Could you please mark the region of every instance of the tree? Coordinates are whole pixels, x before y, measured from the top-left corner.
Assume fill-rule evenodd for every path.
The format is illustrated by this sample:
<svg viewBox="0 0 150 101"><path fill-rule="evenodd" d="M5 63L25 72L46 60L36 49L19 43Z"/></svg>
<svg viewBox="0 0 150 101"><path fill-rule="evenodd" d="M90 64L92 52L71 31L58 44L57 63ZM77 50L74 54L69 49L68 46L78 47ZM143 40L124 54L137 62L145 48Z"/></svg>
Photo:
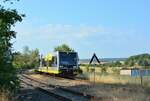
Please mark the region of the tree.
<svg viewBox="0 0 150 101"><path fill-rule="evenodd" d="M14 54L14 58L13 63L14 67L18 68L16 69L21 69L34 68L39 66L39 50L38 49L30 50L27 46L23 48L23 52L22 53L18 52Z"/></svg>
<svg viewBox="0 0 150 101"><path fill-rule="evenodd" d="M63 44L54 48L54 51L59 51L67 52L71 52L75 51L66 44Z"/></svg>
<svg viewBox="0 0 150 101"><path fill-rule="evenodd" d="M139 65L140 66L150 66L150 55L148 54L140 54L138 55L132 56L128 58L125 62L126 65L131 66Z"/></svg>
<svg viewBox="0 0 150 101"><path fill-rule="evenodd" d="M4 8L1 4L0 6L0 88L3 87L7 88L12 89L16 88L16 86L18 82L18 81L15 74L16 74L15 69L12 64L13 59L12 46L11 40L14 38L16 38L16 32L10 28L15 25L16 22L21 22L24 15L19 14L15 9L8 9ZM9 0L4 0L7 1Z"/></svg>
<svg viewBox="0 0 150 101"><path fill-rule="evenodd" d="M117 61L112 64L117 67L121 67L122 65L123 64L119 61Z"/></svg>

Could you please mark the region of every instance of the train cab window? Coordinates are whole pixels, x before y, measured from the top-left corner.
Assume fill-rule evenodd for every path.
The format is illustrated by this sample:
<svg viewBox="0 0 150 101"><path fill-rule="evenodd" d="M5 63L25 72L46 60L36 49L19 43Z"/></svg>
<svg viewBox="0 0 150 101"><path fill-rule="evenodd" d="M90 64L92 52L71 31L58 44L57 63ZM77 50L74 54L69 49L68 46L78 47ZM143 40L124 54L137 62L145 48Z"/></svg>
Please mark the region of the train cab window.
<svg viewBox="0 0 150 101"><path fill-rule="evenodd" d="M43 59L42 61L42 65L43 67L47 67L48 65L48 67L51 66L52 62L53 61L46 61Z"/></svg>
<svg viewBox="0 0 150 101"><path fill-rule="evenodd" d="M45 60L43 58L42 60L42 66L45 66L43 67L47 66L47 64Z"/></svg>
<svg viewBox="0 0 150 101"><path fill-rule="evenodd" d="M57 64L57 57L55 55L54 60L54 64Z"/></svg>
<svg viewBox="0 0 150 101"><path fill-rule="evenodd" d="M57 66L57 57L55 56L51 58L53 59L49 61L45 61L45 59L42 59L42 65L43 67L47 67L48 65L48 67L53 66Z"/></svg>
<svg viewBox="0 0 150 101"><path fill-rule="evenodd" d="M54 56L52 62L52 66L55 67L57 66L57 58L58 57Z"/></svg>

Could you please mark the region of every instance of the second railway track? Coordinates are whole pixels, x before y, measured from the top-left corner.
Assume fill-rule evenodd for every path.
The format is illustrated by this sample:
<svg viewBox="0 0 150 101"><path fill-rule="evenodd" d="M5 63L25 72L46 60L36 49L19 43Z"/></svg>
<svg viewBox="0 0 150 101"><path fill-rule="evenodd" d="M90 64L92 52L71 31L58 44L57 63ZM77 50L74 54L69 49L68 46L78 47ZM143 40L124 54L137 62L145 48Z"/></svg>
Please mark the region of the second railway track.
<svg viewBox="0 0 150 101"><path fill-rule="evenodd" d="M38 89L43 92L55 97L59 99L61 99L61 101L91 101L92 98L93 100L93 96L88 95L84 95L83 93L76 92L71 90L65 89L65 88L53 85L50 85L45 83L38 80L33 79L26 75L21 75L20 78L21 81L27 84L36 88L37 89Z"/></svg>

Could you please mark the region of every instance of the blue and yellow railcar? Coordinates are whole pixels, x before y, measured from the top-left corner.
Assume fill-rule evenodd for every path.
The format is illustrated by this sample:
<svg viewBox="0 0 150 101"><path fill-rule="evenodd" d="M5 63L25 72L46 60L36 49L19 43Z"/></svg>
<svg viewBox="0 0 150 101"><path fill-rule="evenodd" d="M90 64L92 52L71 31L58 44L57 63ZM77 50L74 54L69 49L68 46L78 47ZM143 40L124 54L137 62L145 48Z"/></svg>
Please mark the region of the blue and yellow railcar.
<svg viewBox="0 0 150 101"><path fill-rule="evenodd" d="M78 64L79 60L77 52L57 52L54 54L49 54L44 57L41 56L40 61L40 66L37 71L51 74L58 74L67 75L71 74L72 75L76 75L76 71L77 72L79 68Z"/></svg>

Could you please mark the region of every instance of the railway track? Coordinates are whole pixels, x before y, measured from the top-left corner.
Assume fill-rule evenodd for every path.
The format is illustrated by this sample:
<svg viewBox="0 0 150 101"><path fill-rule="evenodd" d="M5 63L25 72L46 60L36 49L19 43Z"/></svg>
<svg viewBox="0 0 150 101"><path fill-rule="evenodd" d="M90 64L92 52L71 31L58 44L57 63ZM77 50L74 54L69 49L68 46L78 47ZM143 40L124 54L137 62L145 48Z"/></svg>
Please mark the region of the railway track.
<svg viewBox="0 0 150 101"><path fill-rule="evenodd" d="M88 95L86 95L82 93L74 91L58 86L54 85L50 85L39 80L34 79L26 75L22 75L21 74L20 79L22 82L34 87L39 90L49 95L57 98L61 100L62 101L92 101L90 100L94 98L94 96ZM93 100L96 101L98 100Z"/></svg>
<svg viewBox="0 0 150 101"><path fill-rule="evenodd" d="M46 86L39 84L36 83L35 85L35 82L32 81L28 79L28 80L24 78L21 78L20 81L25 84L34 88L37 90L41 91L43 93L56 98L57 99L61 101L73 101L69 99L67 99L67 98L56 94L50 91L48 90L50 89L46 89L45 90Z"/></svg>
<svg viewBox="0 0 150 101"><path fill-rule="evenodd" d="M27 83L28 82L21 82L21 87L19 92L18 93L16 97L16 100L14 101L62 101L62 97L61 99L52 94L49 94L42 90L37 87L33 87L32 85Z"/></svg>

